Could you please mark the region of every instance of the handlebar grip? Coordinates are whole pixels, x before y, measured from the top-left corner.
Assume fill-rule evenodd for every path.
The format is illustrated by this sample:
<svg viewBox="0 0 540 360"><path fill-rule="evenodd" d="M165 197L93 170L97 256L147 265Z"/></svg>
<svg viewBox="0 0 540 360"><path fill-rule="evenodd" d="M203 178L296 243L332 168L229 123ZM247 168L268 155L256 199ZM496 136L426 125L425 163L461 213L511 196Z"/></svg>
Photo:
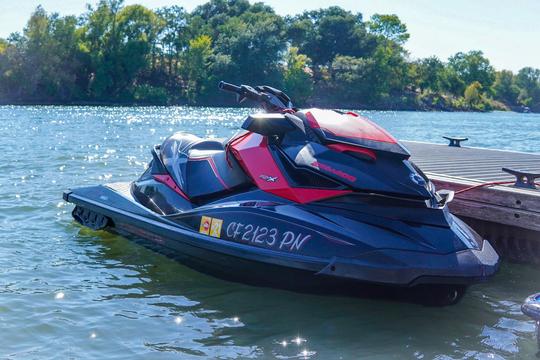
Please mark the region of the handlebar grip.
<svg viewBox="0 0 540 360"><path fill-rule="evenodd" d="M260 93L252 87L247 85L241 85L240 90L241 88L242 95L245 96L245 97L255 101L261 101L261 93Z"/></svg>
<svg viewBox="0 0 540 360"><path fill-rule="evenodd" d="M222 81L220 81L218 85L218 87L220 90L232 92L236 93L240 93L241 92L241 88L238 86Z"/></svg>

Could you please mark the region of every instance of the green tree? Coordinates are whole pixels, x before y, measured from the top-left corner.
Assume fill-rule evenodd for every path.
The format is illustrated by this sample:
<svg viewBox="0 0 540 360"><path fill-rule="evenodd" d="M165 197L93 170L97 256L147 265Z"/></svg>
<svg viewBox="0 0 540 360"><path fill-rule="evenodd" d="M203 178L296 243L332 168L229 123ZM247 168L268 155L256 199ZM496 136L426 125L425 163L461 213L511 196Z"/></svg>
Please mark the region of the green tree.
<svg viewBox="0 0 540 360"><path fill-rule="evenodd" d="M163 25L162 20L152 11L140 5L133 5L122 7L122 0L101 0L96 8L89 7L89 11L85 16L84 37L83 48L89 60L88 66L90 73L89 93L97 99L108 99L127 100L131 99L137 80L152 68L153 60L152 51L156 48L160 29Z"/></svg>
<svg viewBox="0 0 540 360"><path fill-rule="evenodd" d="M382 36L399 44L403 44L409 39L410 35L408 34L406 25L402 23L398 16L393 14L389 15L374 14L368 23L368 27L371 33Z"/></svg>
<svg viewBox="0 0 540 360"><path fill-rule="evenodd" d="M440 74L440 86L443 91L451 94L455 96L462 96L466 85L464 81L453 67L449 65L446 65Z"/></svg>
<svg viewBox="0 0 540 360"><path fill-rule="evenodd" d="M8 41L2 38L0 38L0 55L2 55L6 52L7 48L9 45Z"/></svg>
<svg viewBox="0 0 540 360"><path fill-rule="evenodd" d="M529 67L526 67L519 70L518 74L516 75L515 80L516 85L520 88L519 101L522 105L529 106L540 107L540 69L537 69Z"/></svg>
<svg viewBox="0 0 540 360"><path fill-rule="evenodd" d="M503 70L496 73L496 77L495 81L493 85L493 91L496 99L502 101L511 105L515 105L517 103L517 99L519 95L519 89L514 80L514 75L511 71Z"/></svg>
<svg viewBox="0 0 540 360"><path fill-rule="evenodd" d="M416 67L416 71L417 85L421 90L430 90L434 92L437 92L443 89L444 85L444 75L445 65L436 57L434 56L419 60L415 63Z"/></svg>
<svg viewBox="0 0 540 360"><path fill-rule="evenodd" d="M209 85L214 82L210 77L211 59L213 55L212 44L212 39L207 35L202 35L192 40L190 40L188 49L185 54L185 59L183 64L183 68L186 85L185 91L186 95L190 102L195 104L199 102L209 89Z"/></svg>
<svg viewBox="0 0 540 360"><path fill-rule="evenodd" d="M277 86L281 84L280 73L280 55L286 46L283 40L283 22L281 18L273 13L255 12L257 13L247 12L240 16L231 18L219 28L219 35L215 43L215 50L217 54L230 57L229 68L225 76L233 81L255 84L256 83L267 83Z"/></svg>
<svg viewBox="0 0 540 360"><path fill-rule="evenodd" d="M413 106L486 110L500 104L529 106L533 111L540 111L540 69L522 68L516 75L508 71L496 72L481 51L459 52L444 63L433 57L411 62L403 45L408 38L407 27L397 16L376 14L364 23L362 15L334 6L283 18L262 2L251 3L247 0L211 0L199 6L189 13L180 6L165 7L154 11L140 5L124 6L123 0L99 0L80 17L52 15L39 6L31 15L23 31L0 40L0 99L4 102L61 102L84 101L157 103L191 103L196 104L223 103L230 98L216 91L216 81L222 79L237 83L262 84L282 87L301 103L314 101L313 94L318 94L318 101L341 105L392 108L409 108Z"/></svg>
<svg viewBox="0 0 540 360"><path fill-rule="evenodd" d="M525 90L530 93L534 92L540 85L540 69L536 69L529 67L524 68L520 69L516 77L516 84L521 88Z"/></svg>
<svg viewBox="0 0 540 360"><path fill-rule="evenodd" d="M180 59L182 53L187 46L190 38L188 27L188 14L183 7L175 6L161 8L157 12L158 16L164 21L164 25L159 34L162 46L167 57L167 63L166 67L169 75L177 76L178 70L178 66Z"/></svg>
<svg viewBox="0 0 540 360"><path fill-rule="evenodd" d="M49 15L42 7L38 7L31 16L24 30L23 35L14 37L14 44L17 48L16 53L22 57L22 61L13 63L14 68L10 76L22 82L18 85L19 91L19 96L36 101L69 101L78 97L77 90L77 81L80 74L77 43L78 37L76 30L77 20L74 16L61 17L57 14Z"/></svg>
<svg viewBox="0 0 540 360"><path fill-rule="evenodd" d="M365 105L377 100L381 92L379 88L380 84L376 82L375 69L376 66L373 59L368 59L337 55L331 65L331 75L332 73L331 86L334 93L341 94L343 100Z"/></svg>
<svg viewBox="0 0 540 360"><path fill-rule="evenodd" d="M255 84L266 83L276 86L281 85L281 56L286 47L284 39L284 22L282 18L274 13L273 9L261 3L250 4L247 0L213 0L196 8L190 16L189 25L190 33L195 37L205 34L210 36L213 40L214 59L213 76L231 81Z"/></svg>
<svg viewBox="0 0 540 360"><path fill-rule="evenodd" d="M149 71L154 62L152 55L152 50L156 47L157 37L163 21L154 12L140 5L131 5L123 8L118 14L117 21L119 38L115 61L117 69L115 80L115 92L121 96L121 92L126 91L126 95L131 92L136 79L143 75L145 71Z"/></svg>
<svg viewBox="0 0 540 360"><path fill-rule="evenodd" d="M405 62L399 49L389 43L387 46L379 46L373 56L368 58L360 58L345 56L336 56L331 67L331 86L334 90L335 96L339 99L344 99L357 104L371 105L380 104L386 101L392 95L402 94L406 83L407 64Z"/></svg>
<svg viewBox="0 0 540 360"><path fill-rule="evenodd" d="M480 82L476 81L475 81L469 85L465 90L464 95L464 99L466 103L467 104L472 107L479 104L481 101L481 96L482 86Z"/></svg>
<svg viewBox="0 0 540 360"><path fill-rule="evenodd" d="M8 40L2 41L2 50L0 53L0 98L6 101L18 101L22 96L21 92L23 83L22 74L22 65L24 61L24 55L21 50L17 45L21 41L16 37L21 37L20 34L12 34Z"/></svg>
<svg viewBox="0 0 540 360"><path fill-rule="evenodd" d="M119 50L121 37L118 30L118 14L122 6L123 0L101 0L95 8L89 5L87 13L83 15L83 24L82 31L83 40L80 47L85 56L87 69L89 76L89 81L87 91L90 98L99 100L117 98L118 96L118 78L121 71L119 57Z"/></svg>
<svg viewBox="0 0 540 360"><path fill-rule="evenodd" d="M373 55L375 66L374 72L375 81L378 85L378 88L381 96L396 95L402 94L405 90L405 87L409 80L408 77L408 66L405 60L404 53L404 49L399 45L391 41L387 41L379 45Z"/></svg>
<svg viewBox="0 0 540 360"><path fill-rule="evenodd" d="M482 51L471 51L467 53L460 52L449 58L449 65L465 86L467 84L471 84L476 81L477 81L481 84L483 89L489 89L495 81L495 71L488 59L484 57Z"/></svg>
<svg viewBox="0 0 540 360"><path fill-rule="evenodd" d="M315 66L324 65L329 65L334 59L336 55L340 55L360 57L365 56L373 52L376 46L376 38L367 33L361 14L354 14L339 7L334 6L326 9L322 9L313 11L307 11L300 15L287 19L287 35L292 45L299 48L300 52L307 55L313 62Z"/></svg>
<svg viewBox="0 0 540 360"><path fill-rule="evenodd" d="M310 59L305 55L299 53L297 47L290 47L286 57L286 65L284 71L284 90L292 97L293 101L299 104L305 103L311 96L313 92L313 81L311 72L309 68Z"/></svg>

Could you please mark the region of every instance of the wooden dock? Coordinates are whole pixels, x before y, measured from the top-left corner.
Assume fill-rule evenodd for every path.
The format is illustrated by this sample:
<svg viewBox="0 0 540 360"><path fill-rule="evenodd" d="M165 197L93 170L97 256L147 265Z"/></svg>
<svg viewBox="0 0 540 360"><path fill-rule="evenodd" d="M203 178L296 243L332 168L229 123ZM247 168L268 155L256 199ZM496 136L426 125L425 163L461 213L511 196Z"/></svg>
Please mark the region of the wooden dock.
<svg viewBox="0 0 540 360"><path fill-rule="evenodd" d="M514 261L540 264L540 189L515 187L516 176L503 172L502 168L522 170L531 173L540 174L540 154L485 149L470 147L457 147L428 143L402 141L412 154L411 160L420 167L439 189L447 189L457 191L492 182L511 182L513 183L488 187L480 186L461 193L457 193L454 199L449 205L451 211L465 221L481 235L490 241L504 258Z"/></svg>

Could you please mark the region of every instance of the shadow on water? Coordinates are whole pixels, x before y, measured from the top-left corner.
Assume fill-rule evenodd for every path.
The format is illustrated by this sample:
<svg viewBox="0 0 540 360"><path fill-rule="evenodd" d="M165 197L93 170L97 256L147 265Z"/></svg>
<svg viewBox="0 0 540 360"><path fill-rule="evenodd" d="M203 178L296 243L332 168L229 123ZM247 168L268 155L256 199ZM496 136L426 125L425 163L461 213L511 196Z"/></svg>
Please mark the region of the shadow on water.
<svg viewBox="0 0 540 360"><path fill-rule="evenodd" d="M156 253L125 238L104 232L96 233L81 228L78 239L82 242L93 242L99 244L98 248L92 247L88 257L110 269L129 269L131 281L120 285L117 280L105 285L113 288L111 294L98 299L103 301L140 298L150 308L156 308L183 323L198 327L198 334L185 346L178 345L178 339L191 336L181 331L163 337L158 341L145 343L146 350L165 352L180 352L186 355L212 356L219 352L221 357L334 358L418 358L463 359L504 358L519 352L535 354L533 335L534 325L521 315L519 307L524 289L536 282L538 273L529 271L527 266L505 265L502 273L491 283L473 287L458 305L438 308L381 299L299 293L271 288L253 286L222 280L190 269L172 259ZM501 293L507 293L506 300L500 301ZM524 342L521 338L525 335L530 341Z"/></svg>

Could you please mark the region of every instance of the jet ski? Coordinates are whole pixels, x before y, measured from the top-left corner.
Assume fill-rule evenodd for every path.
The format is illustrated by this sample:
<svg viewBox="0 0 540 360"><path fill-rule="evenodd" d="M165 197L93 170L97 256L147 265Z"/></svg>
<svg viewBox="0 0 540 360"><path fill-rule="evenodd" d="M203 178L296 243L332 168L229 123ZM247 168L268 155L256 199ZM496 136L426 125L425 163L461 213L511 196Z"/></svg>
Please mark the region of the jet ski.
<svg viewBox="0 0 540 360"><path fill-rule="evenodd" d="M151 150L152 157L146 170L137 180L130 183L113 183L67 190L62 194L65 201L75 204L72 215L77 222L92 229L112 231L140 241L197 269L230 279L302 291L307 290L382 288L399 292L422 289L421 294L438 305L454 304L460 299L469 285L486 280L496 272L500 259L490 243L449 212L447 204L454 197L451 191L436 190L428 178L410 159L410 152L381 126L356 113L314 108L301 110L294 108L290 98L283 91L267 86L232 85L221 81L219 89L236 94L238 101L250 100L265 111L247 116L240 131L227 140L205 139L187 133L175 133Z"/></svg>

